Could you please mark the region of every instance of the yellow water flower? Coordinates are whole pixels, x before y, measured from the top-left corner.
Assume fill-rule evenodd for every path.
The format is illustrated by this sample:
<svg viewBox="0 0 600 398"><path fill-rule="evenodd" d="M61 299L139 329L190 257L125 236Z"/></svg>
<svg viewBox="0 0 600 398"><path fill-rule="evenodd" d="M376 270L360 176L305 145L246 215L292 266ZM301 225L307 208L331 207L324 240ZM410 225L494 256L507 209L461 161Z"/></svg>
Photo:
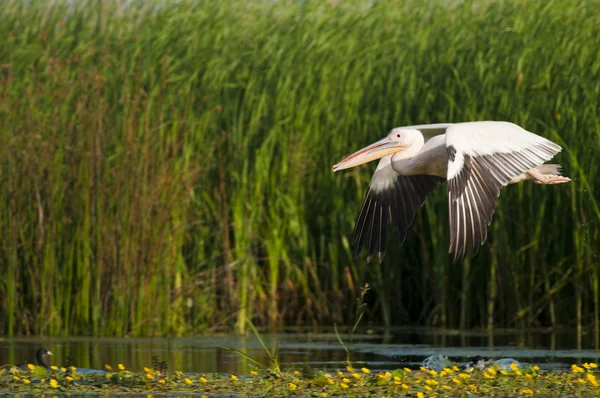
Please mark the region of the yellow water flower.
<svg viewBox="0 0 600 398"><path fill-rule="evenodd" d="M113 370L112 366L108 365L110 364L105 364L105 368L109 371L112 371ZM145 367L144 369L146 369Z"/></svg>
<svg viewBox="0 0 600 398"><path fill-rule="evenodd" d="M51 370L56 371L58 370L58 367L54 365L52 367L51 365Z"/></svg>
<svg viewBox="0 0 600 398"><path fill-rule="evenodd" d="M26 384L30 384L31 382L31 381L27 379L23 379L23 383Z"/></svg>
<svg viewBox="0 0 600 398"><path fill-rule="evenodd" d="M233 381L237 381L238 379L238 377L236 375L232 374L231 376L231 380Z"/></svg>
<svg viewBox="0 0 600 398"><path fill-rule="evenodd" d="M200 377L200 381L203 383L207 383L207 379L204 377Z"/></svg>
<svg viewBox="0 0 600 398"><path fill-rule="evenodd" d="M453 378L452 381L453 382L456 384L461 384L461 381L459 379L455 378Z"/></svg>
<svg viewBox="0 0 600 398"><path fill-rule="evenodd" d="M443 373L444 372L448 374L454 373L452 372L454 371L450 368L447 367L443 369Z"/></svg>
<svg viewBox="0 0 600 398"><path fill-rule="evenodd" d="M448 373L444 370L442 370L439 375L441 377L443 377Z"/></svg>
<svg viewBox="0 0 600 398"><path fill-rule="evenodd" d="M531 379L534 377L530 374L525 374L525 376L527 379Z"/></svg>
<svg viewBox="0 0 600 398"><path fill-rule="evenodd" d="M432 376L436 376L437 374L438 373L434 370L429 370L428 373Z"/></svg>
<svg viewBox="0 0 600 398"><path fill-rule="evenodd" d="M577 380L580 384L584 384L585 382L585 380L581 378L578 378Z"/></svg>
<svg viewBox="0 0 600 398"><path fill-rule="evenodd" d="M587 373L586 377L589 383L595 387L599 387L597 386L599 385L595 377L592 373Z"/></svg>
<svg viewBox="0 0 600 398"><path fill-rule="evenodd" d="M584 367L584 368L589 370L590 369L590 365L586 362L585 364L584 362L582 366Z"/></svg>
<svg viewBox="0 0 600 398"><path fill-rule="evenodd" d="M424 366L420 366L420 370L423 371L427 371L427 370Z"/></svg>
<svg viewBox="0 0 600 398"><path fill-rule="evenodd" d="M410 387L406 384L402 384L401 387L403 389L408 390L409 388Z"/></svg>
<svg viewBox="0 0 600 398"><path fill-rule="evenodd" d="M346 368L349 373L350 371L350 373L354 372L354 368L349 365L346 367Z"/></svg>
<svg viewBox="0 0 600 398"><path fill-rule="evenodd" d="M447 385L443 385L442 388L446 390L451 390L451 387Z"/></svg>
<svg viewBox="0 0 600 398"><path fill-rule="evenodd" d="M458 377L459 376L462 379L467 379L471 377L471 375L467 373L459 373Z"/></svg>
<svg viewBox="0 0 600 398"><path fill-rule="evenodd" d="M67 382L70 382L74 380L73 377L69 376L66 377Z"/></svg>
<svg viewBox="0 0 600 398"><path fill-rule="evenodd" d="M321 394L320 396L323 398L326 398L328 394L324 392L322 393Z"/></svg>
<svg viewBox="0 0 600 398"><path fill-rule="evenodd" d="M32 371L35 370L35 365L32 364L28 364L27 367L30 368L28 369Z"/></svg>
<svg viewBox="0 0 600 398"><path fill-rule="evenodd" d="M536 365L535 365L531 368L535 371L539 371L540 369L540 367Z"/></svg>
<svg viewBox="0 0 600 398"><path fill-rule="evenodd" d="M157 381L159 382L159 383L164 385L166 382L166 380L165 379L161 379Z"/></svg>
<svg viewBox="0 0 600 398"><path fill-rule="evenodd" d="M349 387L347 384L343 383L341 383L340 386L342 389L348 389Z"/></svg>
<svg viewBox="0 0 600 398"><path fill-rule="evenodd" d="M153 373L153 369L152 368L144 367L143 370L144 368L144 372L149 373Z"/></svg>
<svg viewBox="0 0 600 398"><path fill-rule="evenodd" d="M14 382L15 381L16 381L20 380L20 377L15 375L13 377Z"/></svg>
<svg viewBox="0 0 600 398"><path fill-rule="evenodd" d="M417 398L424 398L424 394L421 392L417 392Z"/></svg>
<svg viewBox="0 0 600 398"><path fill-rule="evenodd" d="M590 368L596 368L599 366L595 363L589 363Z"/></svg>
<svg viewBox="0 0 600 398"><path fill-rule="evenodd" d="M58 384L57 380L53 379L51 379L49 383L52 388L57 388L58 386Z"/></svg>
<svg viewBox="0 0 600 398"><path fill-rule="evenodd" d="M45 378L42 378L41 381L42 384L46 383L45 382Z"/></svg>
<svg viewBox="0 0 600 398"><path fill-rule="evenodd" d="M364 367L360 369L362 370L361 371L366 374L370 374L371 373L370 369L369 369L365 367Z"/></svg>
<svg viewBox="0 0 600 398"><path fill-rule="evenodd" d="M289 383L288 386L291 391L295 391L297 389L297 385L293 383Z"/></svg>
<svg viewBox="0 0 600 398"><path fill-rule="evenodd" d="M487 373L485 373L483 374L484 378L488 379L492 379L495 377Z"/></svg>
<svg viewBox="0 0 600 398"><path fill-rule="evenodd" d="M258 372L253 370L249 372L254 376L258 375L260 373Z"/></svg>
<svg viewBox="0 0 600 398"><path fill-rule="evenodd" d="M432 388L429 386L424 386L424 389L427 391L432 391Z"/></svg>
<svg viewBox="0 0 600 398"><path fill-rule="evenodd" d="M356 379L360 379L361 378L360 374L356 373L352 373L352 377Z"/></svg>
<svg viewBox="0 0 600 398"><path fill-rule="evenodd" d="M332 385L336 383L332 380L330 379L329 379L327 381L329 385Z"/></svg>
<svg viewBox="0 0 600 398"><path fill-rule="evenodd" d="M122 371L125 370L125 366L123 364L119 363L118 365L118 369Z"/></svg>
<svg viewBox="0 0 600 398"><path fill-rule="evenodd" d="M66 367L62 367L60 368L63 373L65 373L67 371Z"/></svg>
<svg viewBox="0 0 600 398"><path fill-rule="evenodd" d="M516 371L520 368L519 367L517 363L511 363L510 368L512 369L510 370Z"/></svg>
<svg viewBox="0 0 600 398"><path fill-rule="evenodd" d="M503 375L508 375L508 372L505 370L500 370L500 373Z"/></svg>
<svg viewBox="0 0 600 398"><path fill-rule="evenodd" d="M456 372L456 371L460 371L459 370L458 366L454 365L452 368L452 370Z"/></svg>
<svg viewBox="0 0 600 398"><path fill-rule="evenodd" d="M70 366L69 368L71 372L74 372L78 369L74 366Z"/></svg>
<svg viewBox="0 0 600 398"><path fill-rule="evenodd" d="M522 372L520 370L516 370L515 373L515 375L520 376L522 375Z"/></svg>
<svg viewBox="0 0 600 398"><path fill-rule="evenodd" d="M487 372L491 375L496 375L497 372L495 368L491 367L489 368L487 368Z"/></svg>
<svg viewBox="0 0 600 398"><path fill-rule="evenodd" d="M153 380L154 378L154 376L150 373L146 373L146 378L149 380Z"/></svg>
<svg viewBox="0 0 600 398"><path fill-rule="evenodd" d="M412 371L411 369L404 367L403 370L407 373L411 373Z"/></svg>
<svg viewBox="0 0 600 398"><path fill-rule="evenodd" d="M401 377L395 376L392 378L396 381L400 381L402 379L400 378Z"/></svg>
<svg viewBox="0 0 600 398"><path fill-rule="evenodd" d="M477 392L478 390L477 386L473 384L469 384L471 385L468 385L468 388L472 390L473 392Z"/></svg>
<svg viewBox="0 0 600 398"><path fill-rule="evenodd" d="M528 388L521 390L521 394L528 395L532 395L534 394L533 390L532 390Z"/></svg>
<svg viewBox="0 0 600 398"><path fill-rule="evenodd" d="M343 372L340 370L338 370L338 376L341 377L343 376Z"/></svg>
<svg viewBox="0 0 600 398"><path fill-rule="evenodd" d="M293 374L294 372L294 375L300 375L300 372L298 370L294 370Z"/></svg>
<svg viewBox="0 0 600 398"><path fill-rule="evenodd" d="M429 386L435 386L439 384L436 380L432 380L433 379L429 380L426 380L425 383Z"/></svg>
<svg viewBox="0 0 600 398"><path fill-rule="evenodd" d="M350 383L351 380L347 378L343 378L342 381L345 383Z"/></svg>
<svg viewBox="0 0 600 398"><path fill-rule="evenodd" d="M584 369L580 367L575 364L573 364L571 368L572 368L572 372L575 373L583 373L584 371Z"/></svg>

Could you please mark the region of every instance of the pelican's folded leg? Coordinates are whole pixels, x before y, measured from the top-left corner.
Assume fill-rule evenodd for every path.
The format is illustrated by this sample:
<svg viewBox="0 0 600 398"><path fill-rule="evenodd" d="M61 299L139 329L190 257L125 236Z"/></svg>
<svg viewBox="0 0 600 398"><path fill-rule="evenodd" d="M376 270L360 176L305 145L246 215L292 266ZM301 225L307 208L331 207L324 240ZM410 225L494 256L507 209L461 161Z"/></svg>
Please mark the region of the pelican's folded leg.
<svg viewBox="0 0 600 398"><path fill-rule="evenodd" d="M553 174L545 174L541 172L536 168L527 171L527 174L529 174L534 182L538 184L557 184L569 182L572 180L567 177L561 175Z"/></svg>

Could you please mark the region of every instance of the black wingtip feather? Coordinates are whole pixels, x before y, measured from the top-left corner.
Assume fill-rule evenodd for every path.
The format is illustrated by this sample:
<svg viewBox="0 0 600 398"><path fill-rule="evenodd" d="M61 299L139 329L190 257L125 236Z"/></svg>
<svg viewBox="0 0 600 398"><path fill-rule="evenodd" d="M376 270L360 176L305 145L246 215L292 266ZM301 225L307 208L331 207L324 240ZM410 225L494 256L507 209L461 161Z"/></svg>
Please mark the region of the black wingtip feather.
<svg viewBox="0 0 600 398"><path fill-rule="evenodd" d="M380 264L385 257L387 245L387 230L388 220L397 226L401 246L407 237L407 231L414 219L417 211L423 204L428 194L432 192L438 184L446 180L440 177L427 175L405 176L397 175L394 183L386 189L376 192L371 186L366 192L362 207L356 222L353 234L352 241L355 248L355 258L357 258L366 246L368 263L377 254Z"/></svg>
<svg viewBox="0 0 600 398"><path fill-rule="evenodd" d="M512 179L529 170L543 163L555 154L554 147L542 155L528 148L521 152L505 153L495 153L491 155L475 156L464 155L463 167L455 177L448 181L448 188L450 231L449 253L454 253L454 262L462 261L469 254L475 255L487 238L487 228L490 224L495 210L496 201L500 193L500 189L508 184Z"/></svg>

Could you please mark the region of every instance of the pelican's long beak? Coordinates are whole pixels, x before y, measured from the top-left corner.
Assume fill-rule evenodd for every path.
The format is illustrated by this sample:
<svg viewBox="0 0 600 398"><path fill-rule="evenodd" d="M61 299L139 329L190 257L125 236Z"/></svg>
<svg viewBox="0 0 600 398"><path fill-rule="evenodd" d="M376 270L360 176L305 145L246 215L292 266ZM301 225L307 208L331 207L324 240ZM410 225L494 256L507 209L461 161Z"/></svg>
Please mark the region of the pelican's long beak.
<svg viewBox="0 0 600 398"><path fill-rule="evenodd" d="M347 157L338 163L332 166L332 170L333 172L354 167L383 157L402 150L406 148L398 142L386 137L358 151Z"/></svg>

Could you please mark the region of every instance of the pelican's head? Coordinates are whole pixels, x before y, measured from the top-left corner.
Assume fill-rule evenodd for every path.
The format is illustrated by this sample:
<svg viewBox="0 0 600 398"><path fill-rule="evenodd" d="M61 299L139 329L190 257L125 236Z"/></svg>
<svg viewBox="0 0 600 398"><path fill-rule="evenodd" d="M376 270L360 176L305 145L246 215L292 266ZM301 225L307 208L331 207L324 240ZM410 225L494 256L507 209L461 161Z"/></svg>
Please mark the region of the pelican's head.
<svg viewBox="0 0 600 398"><path fill-rule="evenodd" d="M332 166L332 171L337 171L353 167L375 160L379 159L387 155L393 154L404 150L412 146L418 136L423 136L418 130L399 127L391 130L389 134L384 138L358 151L347 157L338 163Z"/></svg>

